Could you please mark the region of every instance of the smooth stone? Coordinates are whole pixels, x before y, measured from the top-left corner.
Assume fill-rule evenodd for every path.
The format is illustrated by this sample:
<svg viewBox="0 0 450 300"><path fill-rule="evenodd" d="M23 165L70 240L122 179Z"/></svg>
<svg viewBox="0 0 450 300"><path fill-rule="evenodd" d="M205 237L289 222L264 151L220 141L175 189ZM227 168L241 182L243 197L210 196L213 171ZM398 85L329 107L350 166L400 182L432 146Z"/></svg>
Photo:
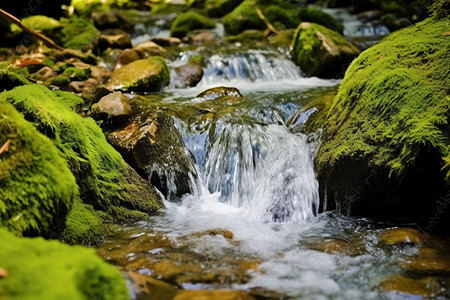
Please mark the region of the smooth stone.
<svg viewBox="0 0 450 300"><path fill-rule="evenodd" d="M48 66L45 66L38 71L36 72L32 75L34 79L36 79L40 81L45 81L53 77L57 76L57 75L56 71L52 68Z"/></svg>
<svg viewBox="0 0 450 300"><path fill-rule="evenodd" d="M175 68L175 71L177 75L178 79L183 86L192 87L196 86L201 80L203 76L204 72L202 66L195 63L188 63L188 64Z"/></svg>
<svg viewBox="0 0 450 300"><path fill-rule="evenodd" d="M427 298L434 297L438 295L442 288L441 284L439 283L438 278L430 277L425 278L421 279L415 279L399 275L394 275L389 278L380 284L380 288L384 291L388 293L395 293L403 296L408 299L408 295L414 295L423 297Z"/></svg>
<svg viewBox="0 0 450 300"><path fill-rule="evenodd" d="M107 88L107 87L103 85L98 85L100 86L96 86L90 87L86 89L82 92L81 97L82 98L87 102L92 103L96 103L103 97L111 93L112 91Z"/></svg>
<svg viewBox="0 0 450 300"><path fill-rule="evenodd" d="M450 274L450 253L444 253L437 249L429 248L419 248L418 255L408 260L401 264L402 268L408 271L417 272L426 272L424 273L434 272Z"/></svg>
<svg viewBox="0 0 450 300"><path fill-rule="evenodd" d="M379 235L380 243L387 245L390 245L406 243L419 243L423 241L425 235L416 229L410 228L393 228L386 231Z"/></svg>
<svg viewBox="0 0 450 300"><path fill-rule="evenodd" d="M120 49L132 48L131 38L127 33L122 30L118 29L108 29L103 31L102 31L98 38L97 45L100 53L104 51L106 48Z"/></svg>
<svg viewBox="0 0 450 300"><path fill-rule="evenodd" d="M144 54L145 57L152 56L160 56L164 55L167 51L162 47L158 44L152 41L148 41L141 43L134 47L133 49L140 51Z"/></svg>
<svg viewBox="0 0 450 300"><path fill-rule="evenodd" d="M204 32L202 32L197 34L192 37L192 41L195 45L199 45L210 44L217 42L218 37L216 33L208 31Z"/></svg>
<svg viewBox="0 0 450 300"><path fill-rule="evenodd" d="M101 98L98 103L95 103L91 108L91 112L92 116L96 119L111 119L118 122L126 120L130 115L132 111L128 98L120 92L115 92Z"/></svg>
<svg viewBox="0 0 450 300"><path fill-rule="evenodd" d="M164 47L171 46L177 46L181 44L181 39L180 39L176 37L166 37L168 38L162 37L156 37L151 40L151 41L159 45Z"/></svg>

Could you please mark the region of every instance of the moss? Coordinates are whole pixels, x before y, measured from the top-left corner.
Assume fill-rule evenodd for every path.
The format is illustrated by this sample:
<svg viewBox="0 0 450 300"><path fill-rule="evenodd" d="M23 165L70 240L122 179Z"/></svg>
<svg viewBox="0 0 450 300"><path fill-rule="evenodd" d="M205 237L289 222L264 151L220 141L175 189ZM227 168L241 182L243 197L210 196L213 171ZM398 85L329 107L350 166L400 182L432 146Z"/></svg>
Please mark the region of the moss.
<svg viewBox="0 0 450 300"><path fill-rule="evenodd" d="M48 84L56 86L60 88L62 88L68 85L71 81L69 77L64 75L59 75L54 77L49 80Z"/></svg>
<svg viewBox="0 0 450 300"><path fill-rule="evenodd" d="M21 23L25 26L34 30L43 31L47 31L51 30L55 28L61 27L61 23L59 21L49 17L40 15L37 15L33 16L27 17L21 20Z"/></svg>
<svg viewBox="0 0 450 300"><path fill-rule="evenodd" d="M65 215L79 195L75 180L66 163L59 155L59 151L48 138L41 134L17 112L13 106L7 102L10 92L0 93L0 146L10 141L8 152L0 154L0 223L2 227L6 227L18 234L37 234L48 235L55 224L63 222Z"/></svg>
<svg viewBox="0 0 450 300"><path fill-rule="evenodd" d="M72 49L81 50L88 50L91 46L95 40L98 34L98 31L93 24L91 20L80 18L75 17L69 20L64 18L61 22L63 26L62 32L63 36L61 42L63 47Z"/></svg>
<svg viewBox="0 0 450 300"><path fill-rule="evenodd" d="M62 74L62 76L67 76L72 81L81 81L85 80L89 78L91 74L91 70L89 69L82 69L74 67L67 67Z"/></svg>
<svg viewBox="0 0 450 300"><path fill-rule="evenodd" d="M337 94L337 90L333 90L328 92L313 99L307 104L302 108L302 111L306 111L315 108L317 111L310 115L308 119L305 123L305 127L304 128L305 132L310 133L315 132L319 129L324 127L327 123L327 117L328 113L331 108L333 100Z"/></svg>
<svg viewBox="0 0 450 300"><path fill-rule="evenodd" d="M126 91L139 91L144 92L159 91L170 82L170 74L167 66L163 58L155 56L144 59L138 60L126 65L112 73L111 80L108 85L112 89L118 89Z"/></svg>
<svg viewBox="0 0 450 300"><path fill-rule="evenodd" d="M232 35L228 36L225 37L225 41L229 42L230 43L236 43L238 42L243 44L247 46L250 44L255 43L259 43L264 42L265 35L263 30L246 30L236 35Z"/></svg>
<svg viewBox="0 0 450 300"><path fill-rule="evenodd" d="M196 12L192 11L190 11L183 13L179 14L173 22L170 31L170 36L180 37L184 37L189 32L196 29L210 29L215 27L214 21Z"/></svg>
<svg viewBox="0 0 450 300"><path fill-rule="evenodd" d="M193 56L189 58L189 63L192 63L203 66L205 63L205 58L201 55L193 55Z"/></svg>
<svg viewBox="0 0 450 300"><path fill-rule="evenodd" d="M189 7L183 4L169 2L163 1L158 2L160 3L154 3L152 6L152 14L159 15L178 14L185 12L188 8Z"/></svg>
<svg viewBox="0 0 450 300"><path fill-rule="evenodd" d="M204 8L208 17L220 17L230 12L239 5L242 1L243 0L205 0L204 3Z"/></svg>
<svg viewBox="0 0 450 300"><path fill-rule="evenodd" d="M343 34L344 27L343 24L335 19L330 15L318 9L312 8L308 8L301 10L299 16L303 23L304 22L309 22L316 23L323 26L327 28L335 31L341 34Z"/></svg>
<svg viewBox="0 0 450 300"><path fill-rule="evenodd" d="M129 299L128 291L122 276L118 270L104 262L96 255L93 249L88 249L77 246L68 246L55 241L47 241L40 238L18 238L0 228L0 238L2 242L0 249L0 267L7 271L8 275L0 280L0 298L15 299L68 299L72 300L91 299Z"/></svg>
<svg viewBox="0 0 450 300"><path fill-rule="evenodd" d="M0 92L7 90L13 89L15 87L23 85L29 84L28 80L26 79L22 76L18 74L8 70L4 69L0 69L0 85L1 89Z"/></svg>
<svg viewBox="0 0 450 300"><path fill-rule="evenodd" d="M318 159L319 166L329 165L346 156L359 155L373 157L373 164L389 166L394 173L399 174L408 166L413 166L418 147L429 146L437 149L444 158L449 152L448 138L442 128L446 127L449 104L449 90L442 87L450 86L450 45L447 37L442 34L447 31L448 19L437 22L428 20L412 28L408 28L391 35L380 44L364 52L352 64L347 72L329 115L329 123L327 127L327 137L319 152Z"/></svg>
<svg viewBox="0 0 450 300"><path fill-rule="evenodd" d="M269 43L278 47L284 48L285 49L289 49L291 45L294 36L295 30L296 29L288 29L281 31L279 34L269 37Z"/></svg>
<svg viewBox="0 0 450 300"><path fill-rule="evenodd" d="M437 18L438 19L440 19L448 17L450 14L450 2L447 0L435 0L433 4L432 5L431 9L433 16Z"/></svg>
<svg viewBox="0 0 450 300"><path fill-rule="evenodd" d="M225 30L227 34L236 35L247 29L266 29L264 22L258 17L251 0L245 0L231 12L226 15L222 18L222 22L224 26Z"/></svg>

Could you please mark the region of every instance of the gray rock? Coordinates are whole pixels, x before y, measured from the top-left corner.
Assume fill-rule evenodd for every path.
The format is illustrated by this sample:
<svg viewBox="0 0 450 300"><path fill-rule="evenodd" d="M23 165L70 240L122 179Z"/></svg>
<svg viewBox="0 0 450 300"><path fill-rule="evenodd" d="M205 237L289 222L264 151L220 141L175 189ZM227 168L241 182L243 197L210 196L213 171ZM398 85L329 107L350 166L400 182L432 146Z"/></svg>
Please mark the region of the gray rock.
<svg viewBox="0 0 450 300"><path fill-rule="evenodd" d="M91 110L91 115L95 118L93 119L111 120L115 122L121 122L127 119L130 115L132 111L128 98L120 92L115 92L103 97L102 97L98 103L92 105Z"/></svg>

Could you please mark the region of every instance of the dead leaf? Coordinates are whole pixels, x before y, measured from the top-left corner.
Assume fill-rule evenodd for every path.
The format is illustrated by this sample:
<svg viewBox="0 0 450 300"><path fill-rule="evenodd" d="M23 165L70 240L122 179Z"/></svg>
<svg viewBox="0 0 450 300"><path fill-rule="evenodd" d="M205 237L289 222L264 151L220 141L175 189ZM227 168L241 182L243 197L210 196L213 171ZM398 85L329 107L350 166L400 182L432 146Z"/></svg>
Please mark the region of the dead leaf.
<svg viewBox="0 0 450 300"><path fill-rule="evenodd" d="M0 278L3 278L8 277L8 273L7 270L6 270L2 268L0 268Z"/></svg>
<svg viewBox="0 0 450 300"><path fill-rule="evenodd" d="M0 149L0 155L1 155L9 150L9 147L11 140L8 139L5 143Z"/></svg>

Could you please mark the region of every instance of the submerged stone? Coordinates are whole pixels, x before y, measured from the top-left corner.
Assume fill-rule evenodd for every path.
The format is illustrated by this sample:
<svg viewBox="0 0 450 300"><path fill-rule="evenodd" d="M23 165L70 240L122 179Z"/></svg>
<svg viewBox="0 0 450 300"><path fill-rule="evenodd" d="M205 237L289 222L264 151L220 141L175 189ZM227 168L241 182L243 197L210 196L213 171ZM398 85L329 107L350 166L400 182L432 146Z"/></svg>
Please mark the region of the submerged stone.
<svg viewBox="0 0 450 300"><path fill-rule="evenodd" d="M444 289L440 282L439 278L431 277L427 277L420 279L415 279L404 276L398 275L394 275L389 278L380 284L380 288L384 291L388 293L394 293L402 297L409 298L413 296L417 296L427 298L431 298L439 296Z"/></svg>
<svg viewBox="0 0 450 300"><path fill-rule="evenodd" d="M254 298L247 293L243 291L233 290L180 290L177 294L173 300L211 300L215 299L228 300L254 300Z"/></svg>
<svg viewBox="0 0 450 300"><path fill-rule="evenodd" d="M220 86L222 87L217 87L209 89L197 95L196 98L202 98L205 100L214 100L218 98L225 97L232 97L241 98L243 97L239 90L236 88L232 87L228 87Z"/></svg>
<svg viewBox="0 0 450 300"><path fill-rule="evenodd" d="M346 68L360 52L357 48L338 33L317 24L304 22L299 25L294 35L292 43L292 55L294 62L300 66L303 72L310 76L315 76L325 78L330 78L343 77Z"/></svg>
<svg viewBox="0 0 450 300"><path fill-rule="evenodd" d="M383 244L388 245L407 243L421 243L425 239L425 235L416 229L410 228L393 228L395 229L390 229L383 233L379 235L380 242Z"/></svg>

